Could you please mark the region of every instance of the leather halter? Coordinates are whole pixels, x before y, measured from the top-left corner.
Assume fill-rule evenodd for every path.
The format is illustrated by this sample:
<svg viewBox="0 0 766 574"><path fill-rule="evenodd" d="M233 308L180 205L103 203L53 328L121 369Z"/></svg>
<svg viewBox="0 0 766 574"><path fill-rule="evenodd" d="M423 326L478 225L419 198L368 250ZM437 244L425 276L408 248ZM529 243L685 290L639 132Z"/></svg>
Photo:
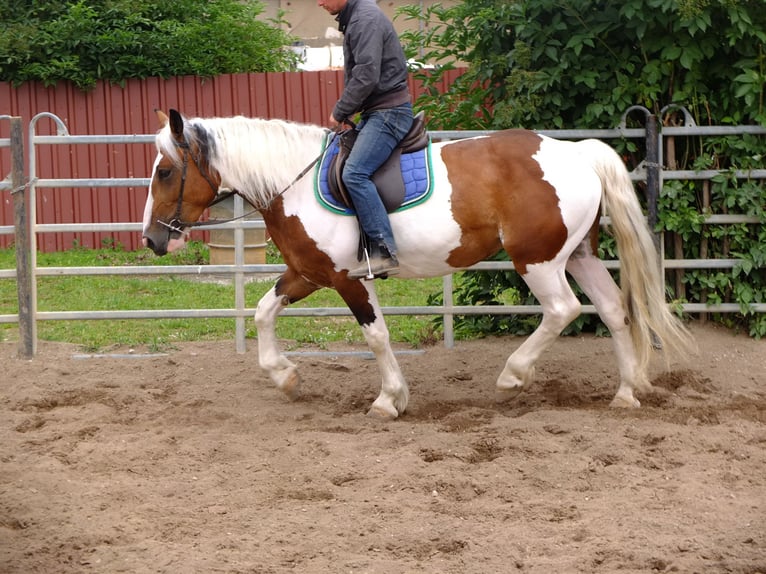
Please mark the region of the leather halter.
<svg viewBox="0 0 766 574"><path fill-rule="evenodd" d="M192 153L188 142L175 142L175 146L183 151L183 159L182 166L181 181L175 214L171 220L167 223L157 219L157 223L167 228L172 232L182 233L186 227L196 227L221 223L217 221L211 223L205 222L186 222L181 219L181 215L187 171L189 160L190 157L200 173L208 183L217 197L206 207L210 207L220 202L237 193L236 191L231 191L221 194L218 193L218 188L213 182L208 174L201 169L199 161Z"/></svg>

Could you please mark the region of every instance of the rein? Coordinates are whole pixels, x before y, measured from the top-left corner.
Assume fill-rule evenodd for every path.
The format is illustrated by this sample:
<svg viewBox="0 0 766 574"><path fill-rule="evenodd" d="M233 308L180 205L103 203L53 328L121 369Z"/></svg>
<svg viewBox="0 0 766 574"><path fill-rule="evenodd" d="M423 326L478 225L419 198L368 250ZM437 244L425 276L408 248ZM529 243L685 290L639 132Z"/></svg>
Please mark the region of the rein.
<svg viewBox="0 0 766 574"><path fill-rule="evenodd" d="M280 197L305 176L322 158L324 150L316 157L283 189L269 200L267 204L241 215L227 219L216 219L204 221L188 222L181 220L181 215L184 191L188 165L190 158L208 183L216 195L215 199L207 206L209 208L239 193L237 190L230 190L224 193L218 193L218 189L207 174L200 167L199 161L191 154L190 145L186 142L175 142L175 146L183 150L183 159L180 189L175 213L172 219L167 223L157 220L159 224L174 232L182 234L185 228L192 227L205 227L228 223L242 219L262 210L269 209L273 201ZM333 136L327 146L334 140L338 132L333 132Z"/></svg>
<svg viewBox="0 0 766 574"><path fill-rule="evenodd" d="M332 130L332 136L324 148L290 183L281 191L272 197L262 209L269 209L273 201L281 196L300 180L321 160L325 152L329 147L340 132L336 130ZM259 211L257 209L253 211ZM232 221L234 219L226 221Z"/></svg>

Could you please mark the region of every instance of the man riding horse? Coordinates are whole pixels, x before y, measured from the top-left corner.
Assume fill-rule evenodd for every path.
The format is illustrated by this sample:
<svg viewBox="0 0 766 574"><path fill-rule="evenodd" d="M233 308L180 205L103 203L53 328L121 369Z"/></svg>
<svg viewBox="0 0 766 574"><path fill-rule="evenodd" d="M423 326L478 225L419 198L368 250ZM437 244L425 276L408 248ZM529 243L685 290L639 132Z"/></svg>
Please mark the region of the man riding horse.
<svg viewBox="0 0 766 574"><path fill-rule="evenodd" d="M361 264L349 271L348 277L354 279L393 275L399 272L396 243L385 207L371 178L373 174L386 160L408 132L414 120L408 87L408 72L404 53L393 25L373 0L318 0L318 5L334 15L344 36L344 55L345 81L344 90L328 120L333 128L349 122L351 117L361 111L361 121L357 127L357 137L344 168L342 179L353 203L363 233L364 259Z"/></svg>

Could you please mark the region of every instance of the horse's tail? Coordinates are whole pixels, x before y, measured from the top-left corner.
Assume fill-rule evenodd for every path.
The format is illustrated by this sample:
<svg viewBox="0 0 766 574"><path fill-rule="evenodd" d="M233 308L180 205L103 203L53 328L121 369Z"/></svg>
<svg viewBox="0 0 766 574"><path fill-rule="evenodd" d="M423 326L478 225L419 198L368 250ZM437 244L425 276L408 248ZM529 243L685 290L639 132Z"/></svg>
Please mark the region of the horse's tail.
<svg viewBox="0 0 766 574"><path fill-rule="evenodd" d="M630 325L630 330L640 368L644 373L650 359L653 347L658 341L666 351L666 361L670 359L668 352L683 357L695 348L691 335L685 326L671 311L665 300L664 280L661 274L659 259L654 243L628 172L621 158L611 147L597 140L589 140L593 150L592 157L594 169L602 181L602 200L610 217L612 230L616 240L620 263L620 284L624 305Z"/></svg>

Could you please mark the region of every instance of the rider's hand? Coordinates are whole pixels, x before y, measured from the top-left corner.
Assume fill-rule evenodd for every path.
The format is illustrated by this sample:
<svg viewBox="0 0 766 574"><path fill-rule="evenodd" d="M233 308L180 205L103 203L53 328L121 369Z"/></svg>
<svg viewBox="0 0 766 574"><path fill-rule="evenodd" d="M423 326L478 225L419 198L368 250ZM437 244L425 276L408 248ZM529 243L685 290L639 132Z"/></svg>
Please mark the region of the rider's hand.
<svg viewBox="0 0 766 574"><path fill-rule="evenodd" d="M329 125L332 130L336 132L340 132L355 127L353 122L348 120L344 120L340 122L331 114L329 118Z"/></svg>

